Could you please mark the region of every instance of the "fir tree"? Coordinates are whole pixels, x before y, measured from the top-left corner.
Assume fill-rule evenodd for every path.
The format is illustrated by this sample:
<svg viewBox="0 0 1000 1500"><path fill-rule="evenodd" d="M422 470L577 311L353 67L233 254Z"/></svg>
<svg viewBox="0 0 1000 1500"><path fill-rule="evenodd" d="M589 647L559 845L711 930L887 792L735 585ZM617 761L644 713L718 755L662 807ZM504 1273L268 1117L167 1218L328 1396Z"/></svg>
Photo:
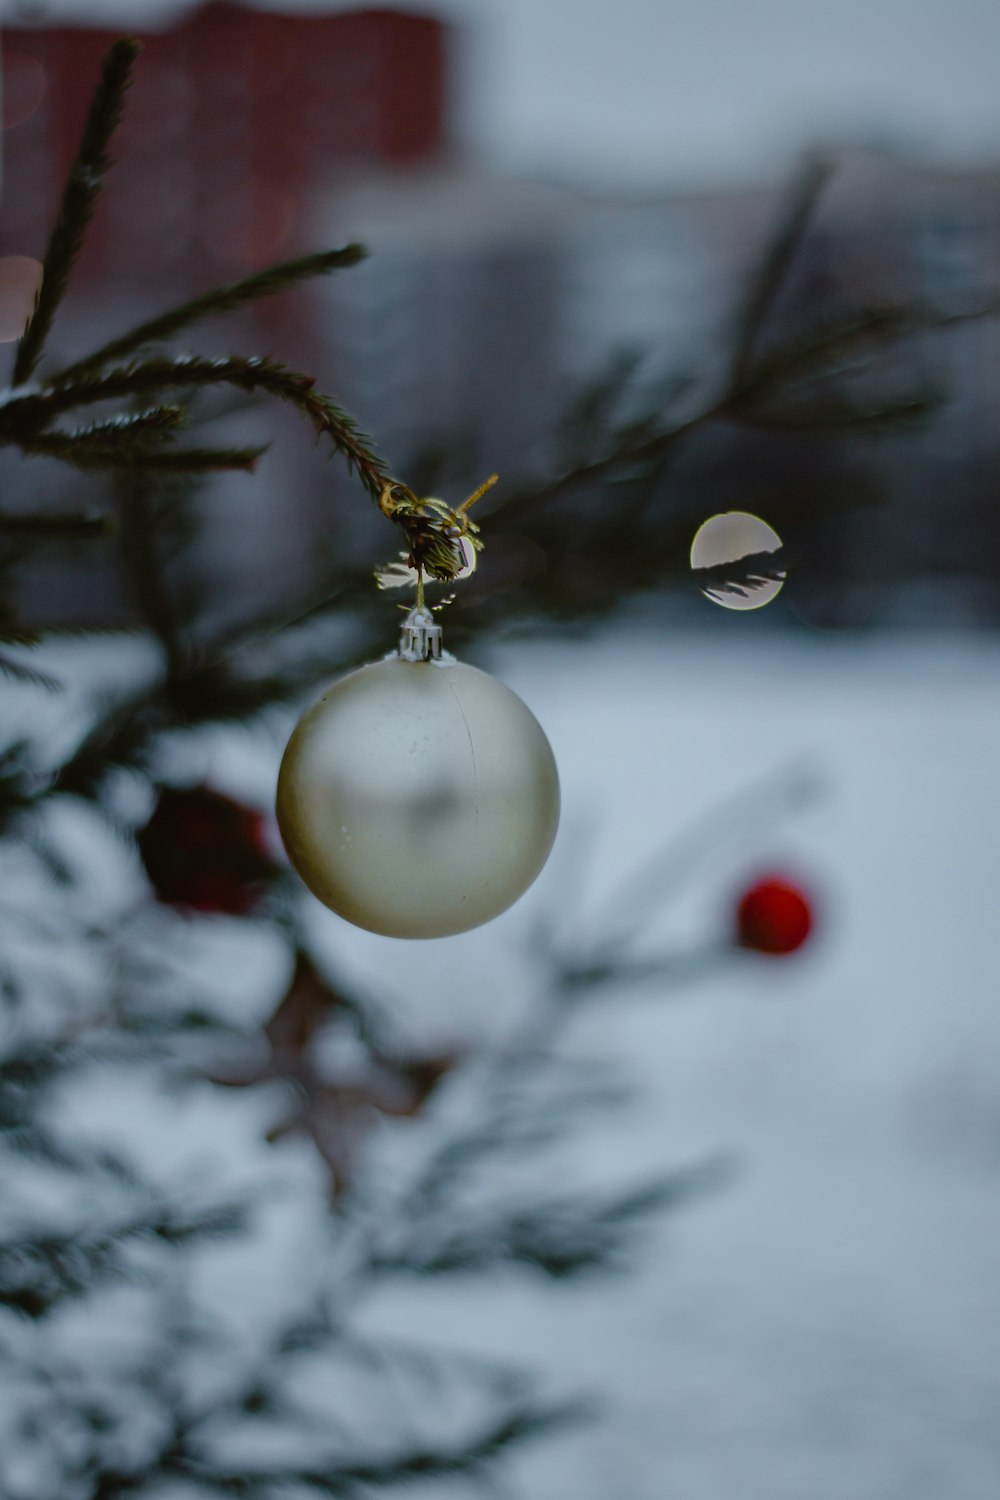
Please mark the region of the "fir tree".
<svg viewBox="0 0 1000 1500"><path fill-rule="evenodd" d="M523 1371L365 1335L355 1314L372 1291L394 1279L481 1274L508 1262L560 1279L620 1266L641 1225L718 1182L724 1163L694 1163L608 1193L576 1182L553 1193L541 1167L583 1116L621 1096L603 1070L571 1059L559 1041L580 1007L627 980L677 990L721 955L638 955L634 942L645 905L660 898L663 868L641 871L586 940L548 924L536 934L543 998L523 1027L492 1053L426 1052L312 950L300 895L250 808L190 778L205 731L256 722L337 669L384 648L386 608L365 578L334 563L320 593L215 632L185 557L199 517L195 480L222 469L252 469L262 451L184 441L199 392L261 392L295 407L400 531L404 558L447 580L457 565L445 511L425 505L333 398L271 356L204 357L173 346L201 320L358 262L357 244L279 265L150 319L69 366L48 368L50 333L99 193L138 49L122 40L108 54L45 257L43 282L0 407L0 443L113 477L114 501L102 516L0 510L0 527L12 551L116 528L147 654L130 677L71 694L45 639L21 629L9 600L0 612L1 668L13 680L0 761L0 816L6 877L0 1101L3 1204L0 1222L0 1492L11 1500L107 1500L128 1495L360 1495L455 1475L484 1485L505 1450L581 1415L577 1394L543 1392ZM619 361L578 395L555 442L552 473L508 483L491 505L532 532L553 561L547 589L525 588L517 607L558 617L595 612L678 569L679 527L651 503L672 456L690 435L716 422L873 432L926 417L941 397L922 387L858 394L855 372L889 343L970 314L897 306L872 308L775 342L768 321L829 170L810 162L796 182L746 299L722 383L706 395L677 378L650 388L635 366ZM216 1175L197 1185L145 1164L130 1139L72 1127L77 1101L96 1100L111 1081L130 1080L139 1097L209 1088L251 1090L282 1084L294 1107L273 1122L272 1138L297 1131L313 1143L328 1189L328 1217L312 1282L296 1286L266 1326L241 1334L207 1302L198 1277L204 1243L252 1236L271 1185L228 1191ZM263 1027L234 1017L201 955L197 912L230 915L284 951ZM376 1180L365 1168L365 1136L380 1118L416 1120L416 1144ZM772 552L705 573L702 584L740 591L786 570L789 558ZM602 558L605 586L582 597L571 580L581 559ZM408 1403L430 1381L446 1419L411 1421ZM785 780L772 807L803 790Z"/></svg>

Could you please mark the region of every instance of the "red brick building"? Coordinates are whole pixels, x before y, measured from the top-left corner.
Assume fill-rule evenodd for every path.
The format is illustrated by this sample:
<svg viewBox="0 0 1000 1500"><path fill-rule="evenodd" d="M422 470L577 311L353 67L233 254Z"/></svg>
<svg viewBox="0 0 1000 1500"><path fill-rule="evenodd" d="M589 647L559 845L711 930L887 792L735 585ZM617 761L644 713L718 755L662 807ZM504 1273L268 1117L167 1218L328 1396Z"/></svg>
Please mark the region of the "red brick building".
<svg viewBox="0 0 1000 1500"><path fill-rule="evenodd" d="M115 147L118 163L80 265L76 285L127 278L139 290L150 283L198 287L315 246L308 217L311 195L341 168L426 162L444 150L446 130L446 30L434 19L383 9L314 16L270 14L215 0L160 31L144 33L137 80ZM52 28L7 28L3 35L3 184L0 193L0 253L42 254L62 178L75 147L103 52L119 32L60 25Z"/></svg>
<svg viewBox="0 0 1000 1500"><path fill-rule="evenodd" d="M438 21L382 8L313 16L265 13L216 0L139 36L143 44L133 89L113 147L115 160L49 345L56 360L73 357L152 313L218 284L332 243L322 227L331 186L362 173L402 175L441 156L447 143L447 30ZM39 25L5 27L0 42L3 94L0 199L0 255L42 256L104 53L121 30ZM316 539L329 533L331 492L345 475L321 462L295 414L272 405L265 429L276 445L254 478L221 475L214 485L203 549L219 579L220 609L247 588L265 589L313 566ZM331 308L313 283L197 330L197 348L274 353L338 390L337 335ZM70 569L56 557L40 556L26 575L25 607L33 618L113 621L130 617L130 604L121 597L113 541L94 545ZM79 475L37 459L29 471L15 470L33 503L66 509L107 499L101 475ZM259 442L262 420L250 409L227 418L226 441Z"/></svg>

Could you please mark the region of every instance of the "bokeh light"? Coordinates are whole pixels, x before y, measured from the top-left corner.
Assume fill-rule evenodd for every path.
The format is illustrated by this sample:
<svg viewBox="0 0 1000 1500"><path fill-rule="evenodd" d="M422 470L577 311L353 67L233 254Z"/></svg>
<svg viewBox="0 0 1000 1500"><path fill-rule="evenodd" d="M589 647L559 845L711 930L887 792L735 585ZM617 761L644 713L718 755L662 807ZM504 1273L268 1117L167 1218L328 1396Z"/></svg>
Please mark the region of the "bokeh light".
<svg viewBox="0 0 1000 1500"><path fill-rule="evenodd" d="M14 256L0 257L0 343L14 342L21 337L32 311L35 299L41 285L43 270L41 262L28 256Z"/></svg>
<svg viewBox="0 0 1000 1500"><path fill-rule="evenodd" d="M694 570L736 563L747 557L780 549L783 543L772 527L755 515L746 512L732 511L714 515L702 524L696 533L691 546L690 565ZM757 609L771 602L782 589L784 578L747 580L732 588L704 585L701 590L706 597L725 608L743 611Z"/></svg>

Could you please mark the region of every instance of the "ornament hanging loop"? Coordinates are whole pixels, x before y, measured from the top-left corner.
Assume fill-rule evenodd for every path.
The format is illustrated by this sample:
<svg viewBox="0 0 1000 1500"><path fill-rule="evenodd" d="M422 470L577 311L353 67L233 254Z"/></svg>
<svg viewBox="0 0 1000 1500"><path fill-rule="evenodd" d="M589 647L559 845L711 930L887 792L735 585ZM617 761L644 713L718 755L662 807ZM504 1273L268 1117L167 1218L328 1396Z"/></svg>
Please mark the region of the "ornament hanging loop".
<svg viewBox="0 0 1000 1500"><path fill-rule="evenodd" d="M411 662L419 662L442 659L442 628L435 621L430 611L422 605L416 605L405 617L401 629L398 655L400 659Z"/></svg>
<svg viewBox="0 0 1000 1500"><path fill-rule="evenodd" d="M420 498L400 481L389 481L383 486L378 503L383 514L402 528L409 545L409 551L376 572L377 585L383 589L415 584L417 589L417 605L423 605L422 593L425 576L437 582L452 582L474 572L478 552L482 549L478 526L469 517L468 511L499 479L494 473L455 510L435 497Z"/></svg>

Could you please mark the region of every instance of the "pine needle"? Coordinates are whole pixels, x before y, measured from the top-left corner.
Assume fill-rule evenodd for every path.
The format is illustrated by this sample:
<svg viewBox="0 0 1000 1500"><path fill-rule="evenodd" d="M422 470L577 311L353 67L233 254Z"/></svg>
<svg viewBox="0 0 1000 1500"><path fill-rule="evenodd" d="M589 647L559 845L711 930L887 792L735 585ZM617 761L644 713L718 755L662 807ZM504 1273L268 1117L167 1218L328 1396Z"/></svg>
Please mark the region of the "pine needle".
<svg viewBox="0 0 1000 1500"><path fill-rule="evenodd" d="M945 396L940 391L927 390L877 402L861 402L833 393L826 394L821 401L809 402L797 401L773 410L740 409L740 419L750 425L770 430L820 433L845 430L858 431L874 436L920 428L945 405Z"/></svg>
<svg viewBox="0 0 1000 1500"><path fill-rule="evenodd" d="M112 164L108 151L109 142L120 119L140 43L131 39L120 39L110 49L104 58L101 75L91 103L78 153L64 187L59 214L45 254L42 281L30 322L18 346L13 376L14 385L23 384L35 370L57 308L63 296L94 211L103 179Z"/></svg>
<svg viewBox="0 0 1000 1500"><path fill-rule="evenodd" d="M737 321L735 348L731 366L730 387L736 390L744 384L752 361L757 338L783 284L813 216L819 198L832 172L832 164L823 158L811 157L804 162L786 192L783 204L763 255L753 275L744 307Z"/></svg>
<svg viewBox="0 0 1000 1500"><path fill-rule="evenodd" d="M160 405L135 413L122 414L106 420L93 423L65 435L76 441L82 442L87 441L115 443L123 439L136 442L169 437L184 424L187 417L182 407L175 405Z"/></svg>
<svg viewBox="0 0 1000 1500"><path fill-rule="evenodd" d="M310 278L355 265L366 257L367 251L363 245L352 243L338 249L319 253L277 264L255 275L204 294L134 328L61 372L58 379L64 381L142 348L171 338L197 321L230 312L244 305L287 290Z"/></svg>
<svg viewBox="0 0 1000 1500"><path fill-rule="evenodd" d="M38 538L46 540L75 539L110 533L114 528L108 517L95 513L77 513L22 515L0 514L0 536L29 540Z"/></svg>
<svg viewBox="0 0 1000 1500"><path fill-rule="evenodd" d="M913 307L889 304L865 309L845 319L820 325L776 348L756 364L751 380L746 384L746 394L754 400L780 387L830 373L846 364L868 360L874 352L916 331L921 325ZM738 394L732 406L738 410L742 397Z"/></svg>
<svg viewBox="0 0 1000 1500"><path fill-rule="evenodd" d="M166 389L227 385L249 391L260 389L294 406L338 450L375 500L393 477L353 418L315 388L315 380L271 359L236 355L218 358L196 356L156 357L128 363L102 372L84 372L70 379L55 378L38 390L13 399L0 409L0 439L6 430L19 434L27 428L38 430L61 414L83 405L160 393Z"/></svg>
<svg viewBox="0 0 1000 1500"><path fill-rule="evenodd" d="M55 458L82 470L103 469L137 469L168 473L198 473L237 470L252 471L268 445L234 449L196 448L192 449L154 448L122 442L99 442L63 433L43 433L25 441L23 447L25 453Z"/></svg>
<svg viewBox="0 0 1000 1500"><path fill-rule="evenodd" d="M692 577L702 590L748 597L761 585L786 579L789 564L787 551L783 546L767 551L752 553L723 563L691 569Z"/></svg>
<svg viewBox="0 0 1000 1500"><path fill-rule="evenodd" d="M0 652L0 674L14 681L44 688L49 691L57 690L61 685L57 679L49 674L8 656Z"/></svg>

